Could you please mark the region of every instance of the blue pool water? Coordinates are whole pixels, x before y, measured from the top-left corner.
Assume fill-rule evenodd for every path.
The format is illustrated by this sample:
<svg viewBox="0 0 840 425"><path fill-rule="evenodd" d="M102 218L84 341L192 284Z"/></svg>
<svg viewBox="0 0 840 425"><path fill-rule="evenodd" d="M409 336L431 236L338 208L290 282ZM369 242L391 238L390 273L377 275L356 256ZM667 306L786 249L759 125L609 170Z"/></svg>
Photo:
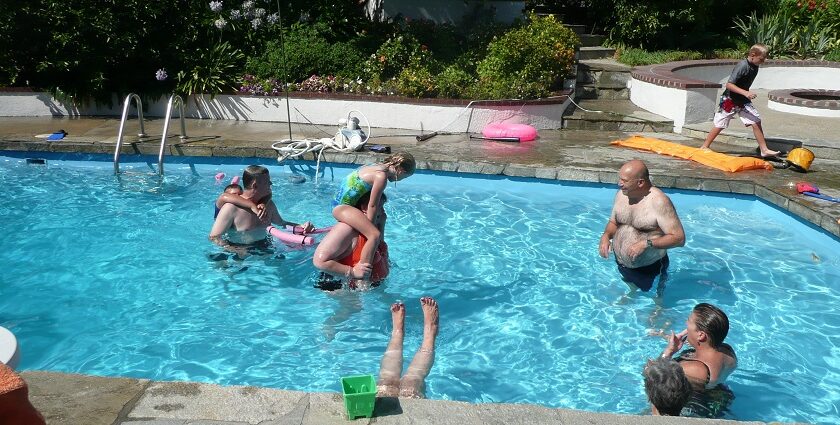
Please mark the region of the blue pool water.
<svg viewBox="0 0 840 425"><path fill-rule="evenodd" d="M406 366L420 342L422 323L418 297L436 296L442 309L437 359L428 380L428 397L473 402L529 403L594 411L638 413L646 408L641 372L645 359L659 355L665 342L647 334L650 328L680 329L696 302L713 302L728 312L732 327L727 340L739 354L740 366L728 381L737 397L726 417L744 420L836 422L840 408L840 248L838 241L753 198L669 191L688 235L686 247L671 252L671 279L658 315L650 295L628 294L611 261L600 259L596 248L614 197L615 187L468 176L419 174L388 188L388 239L393 272L384 285L368 293L325 293L314 289L310 250L218 264L207 258L219 249L206 239L212 220L212 202L222 190L212 177L221 170L230 176L241 173L242 163L167 164L167 176L160 182L143 162L124 163L125 176L113 177L111 163L49 160L46 166L28 165L17 157L0 157L0 222L4 231L0 243L0 324L14 331L22 346L22 368L168 380L185 380L315 391L339 391L338 377L356 373L376 373L390 330L389 304L399 299L407 302ZM290 170L265 160L272 170L275 200L285 218L331 225L330 200L347 167L329 167L316 186L309 165L295 167L311 177L304 184L291 183Z"/></svg>

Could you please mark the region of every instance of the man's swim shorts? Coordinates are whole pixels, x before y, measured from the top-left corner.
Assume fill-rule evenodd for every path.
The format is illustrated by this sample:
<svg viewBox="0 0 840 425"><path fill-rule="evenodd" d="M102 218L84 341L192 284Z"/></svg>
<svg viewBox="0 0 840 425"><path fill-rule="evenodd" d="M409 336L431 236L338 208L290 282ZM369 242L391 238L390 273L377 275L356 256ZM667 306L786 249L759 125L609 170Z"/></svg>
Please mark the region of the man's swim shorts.
<svg viewBox="0 0 840 425"><path fill-rule="evenodd" d="M669 259L667 254L652 264L636 268L629 268L617 263L618 269L622 276L625 282L631 283L643 291L647 292L652 288L655 281L659 279L659 284L663 284L667 278L667 271L669 264Z"/></svg>

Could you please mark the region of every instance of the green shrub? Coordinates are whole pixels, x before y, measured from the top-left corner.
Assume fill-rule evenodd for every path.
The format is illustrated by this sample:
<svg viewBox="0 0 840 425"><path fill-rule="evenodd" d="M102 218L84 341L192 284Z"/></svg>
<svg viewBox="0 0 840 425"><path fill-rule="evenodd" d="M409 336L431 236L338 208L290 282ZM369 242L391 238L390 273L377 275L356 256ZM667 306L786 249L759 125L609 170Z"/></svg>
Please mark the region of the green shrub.
<svg viewBox="0 0 840 425"><path fill-rule="evenodd" d="M73 100L85 101L91 98L108 103L114 94L138 93L147 98L156 98L175 89L178 82L172 77L158 82L155 71L166 68L171 75L182 75L182 87L188 76L210 72L212 66L205 61L222 40L248 56L274 35L268 19L269 12L265 11L258 31L252 21L229 19L230 10L213 11L206 0L184 0L176 2L151 2L143 0L77 0L71 1L33 0L23 2L4 2L0 10L0 78L5 78L0 84L45 88L57 94L62 93ZM221 77L227 86L241 71L241 62L237 62L235 70L224 65L216 67L218 71L231 73ZM204 78L207 87L212 79ZM215 25L220 18L219 24L224 32Z"/></svg>
<svg viewBox="0 0 840 425"><path fill-rule="evenodd" d="M754 13L745 19L735 18L735 27L744 37L749 45L760 43L767 45L771 53L776 56L782 56L786 55L795 39L796 35L796 29L793 25L791 14L783 9L776 12L759 17Z"/></svg>
<svg viewBox="0 0 840 425"><path fill-rule="evenodd" d="M466 46L466 37L458 31L458 27L448 23L444 23L438 24L431 20L419 19L412 20L402 20L400 25L402 33L417 41L422 46L431 51L436 60L447 63L456 59L463 51Z"/></svg>
<svg viewBox="0 0 840 425"><path fill-rule="evenodd" d="M288 76L288 81L301 81L313 75L331 75L352 78L361 75L364 56L362 52L356 48L354 44L349 42L330 42L325 35L327 31L325 24L318 23L311 25L296 23L288 30L284 32L284 46L279 39L268 42L264 50L260 55L249 58L245 67L247 72L261 78L273 78L285 80L284 69Z"/></svg>
<svg viewBox="0 0 840 425"><path fill-rule="evenodd" d="M186 95L199 94L209 94L214 95L225 91L236 90L236 73L245 57L243 53L226 42L216 44L212 49L199 51L193 58L193 66L178 72L176 78L178 82L177 91Z"/></svg>
<svg viewBox="0 0 840 425"><path fill-rule="evenodd" d="M396 78L396 83L398 94L410 97L430 97L436 95L436 87L433 75L428 68L418 61L416 61L402 69Z"/></svg>
<svg viewBox="0 0 840 425"><path fill-rule="evenodd" d="M390 37L365 61L363 73L367 79L384 81L396 76L408 65L418 66L433 67L431 53L427 46L423 45L410 34L401 34Z"/></svg>
<svg viewBox="0 0 840 425"><path fill-rule="evenodd" d="M739 49L720 49L706 52L679 50L671 50L649 51L642 49L626 47L621 47L616 50L617 60L620 62L632 66L639 66L677 61L707 59L743 59L746 55L747 48Z"/></svg>
<svg viewBox="0 0 840 425"><path fill-rule="evenodd" d="M693 0L678 2L667 0L591 0L594 9L608 17L605 27L610 29L607 35L612 43L619 43L634 47L655 48L673 48L679 46L689 46L710 40L713 36L706 30L714 10L714 0Z"/></svg>
<svg viewBox="0 0 840 425"><path fill-rule="evenodd" d="M531 14L529 24L509 31L489 44L487 57L478 64L477 71L479 79L478 91L483 97L500 98L532 98L546 96L561 86L563 78L571 73L576 46L580 44L579 37L552 16L540 17Z"/></svg>
<svg viewBox="0 0 840 425"><path fill-rule="evenodd" d="M827 54L824 58L825 60L830 61L835 61L840 62L840 47L836 47Z"/></svg>
<svg viewBox="0 0 840 425"><path fill-rule="evenodd" d="M475 77L468 72L457 65L450 65L437 75L436 79L436 83L439 96L447 98L461 98L466 96L475 83Z"/></svg>

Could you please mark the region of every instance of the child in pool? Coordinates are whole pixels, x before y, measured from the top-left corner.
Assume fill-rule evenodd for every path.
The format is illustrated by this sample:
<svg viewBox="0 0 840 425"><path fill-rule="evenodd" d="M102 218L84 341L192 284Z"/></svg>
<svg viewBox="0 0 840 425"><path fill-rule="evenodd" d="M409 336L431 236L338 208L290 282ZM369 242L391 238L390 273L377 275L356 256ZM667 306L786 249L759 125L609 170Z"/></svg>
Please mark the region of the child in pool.
<svg viewBox="0 0 840 425"><path fill-rule="evenodd" d="M367 279L370 273L370 268L376 248L379 244L381 237L381 231L373 224L373 220L377 215L381 207L381 196L387 183L391 181L396 182L412 175L415 171L416 163L412 155L406 152L399 152L388 156L382 163L362 167L352 172L342 184L333 202L333 215L336 220L347 224L366 237L367 241L362 249L359 262L349 272L349 278L362 279ZM369 192L370 196L366 213L355 207L360 198Z"/></svg>
<svg viewBox="0 0 840 425"><path fill-rule="evenodd" d="M214 220L218 215L221 208L227 203L231 203L239 207L249 209L261 219L265 212L264 205L257 205L252 201L241 196L243 189L237 182L233 182L224 188L225 189L215 202L215 207Z"/></svg>

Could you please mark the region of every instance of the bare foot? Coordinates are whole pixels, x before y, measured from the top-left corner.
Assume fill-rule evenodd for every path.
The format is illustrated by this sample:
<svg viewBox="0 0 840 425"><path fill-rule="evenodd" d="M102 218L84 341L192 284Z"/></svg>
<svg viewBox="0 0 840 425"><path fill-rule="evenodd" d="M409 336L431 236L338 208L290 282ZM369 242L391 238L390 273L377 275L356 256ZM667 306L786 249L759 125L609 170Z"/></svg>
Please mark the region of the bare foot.
<svg viewBox="0 0 840 425"><path fill-rule="evenodd" d="M763 151L761 152L761 156L764 157L776 156L780 154L780 152L771 150L768 149L767 151Z"/></svg>
<svg viewBox="0 0 840 425"><path fill-rule="evenodd" d="M431 335L436 336L438 332L439 312L437 301L430 297L422 297L420 301L424 316L424 335Z"/></svg>
<svg viewBox="0 0 840 425"><path fill-rule="evenodd" d="M396 332L402 333L404 330L405 308L404 304L399 301L392 304L390 309L392 313L393 332L398 333Z"/></svg>

